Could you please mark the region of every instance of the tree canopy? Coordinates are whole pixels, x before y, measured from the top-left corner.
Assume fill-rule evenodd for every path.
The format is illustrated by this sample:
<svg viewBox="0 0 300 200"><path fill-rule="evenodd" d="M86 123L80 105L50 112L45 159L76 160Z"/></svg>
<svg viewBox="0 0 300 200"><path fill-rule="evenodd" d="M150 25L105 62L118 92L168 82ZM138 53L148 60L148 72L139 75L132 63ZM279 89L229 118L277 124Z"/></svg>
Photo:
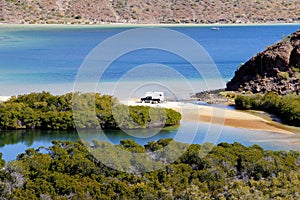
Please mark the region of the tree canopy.
<svg viewBox="0 0 300 200"><path fill-rule="evenodd" d="M267 111L267 112L275 114L284 122L290 125L299 126L300 124L300 97L299 95L291 94L283 96L278 95L271 92L270 92L263 95L259 94L253 95L238 95L235 100L235 104L237 109L250 109Z"/></svg>
<svg viewBox="0 0 300 200"><path fill-rule="evenodd" d="M181 119L181 114L171 109L157 108L152 108L148 106L128 106L120 104L116 98L108 95L101 95L97 93L68 93L64 95L60 95L56 96L52 95L48 92L42 92L40 93L32 93L24 95L20 95L12 98L5 102L0 104L0 129L33 129L68 130L78 128L95 128L132 129L147 128L155 126L168 126L178 124Z"/></svg>
<svg viewBox="0 0 300 200"><path fill-rule="evenodd" d="M9 162L5 170L0 170L0 191L1 199L221 199L300 199L300 153L295 151L267 151L256 145L246 147L238 143L221 143L213 148L204 158L198 154L205 145L191 144L185 153L178 158L174 163L167 165L161 169L139 174L129 174L112 169L104 165L92 156L82 142L58 141L53 141L53 145L49 148L29 149L19 155L15 161ZM174 142L172 139L163 139L151 142L144 146L138 144L131 140L123 140L116 147L131 152L141 152L148 156L152 155L156 151L167 146L170 142ZM108 150L112 145L102 142L97 141L89 147L97 148L105 146ZM130 160L119 157L120 162L123 166L130 164ZM180 148L184 144L176 142L171 148ZM163 165L163 159L157 158ZM111 154L107 158L111 156L119 156ZM0 158L2 165L4 161Z"/></svg>

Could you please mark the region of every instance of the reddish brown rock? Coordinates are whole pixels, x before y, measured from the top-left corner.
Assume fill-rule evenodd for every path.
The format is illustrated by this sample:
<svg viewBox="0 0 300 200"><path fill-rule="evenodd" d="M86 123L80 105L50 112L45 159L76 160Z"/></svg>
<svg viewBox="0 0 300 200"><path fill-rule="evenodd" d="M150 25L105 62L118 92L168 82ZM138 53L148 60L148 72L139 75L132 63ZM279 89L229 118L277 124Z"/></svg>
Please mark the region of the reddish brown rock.
<svg viewBox="0 0 300 200"><path fill-rule="evenodd" d="M242 90L246 91L250 91L254 93L262 93L270 90L271 87L273 91L279 91L279 93L290 93L297 92L297 88L298 88L300 84L299 76L300 78L300 29L298 31L285 38L281 41L267 48L267 49L253 57L243 65L236 71L234 76L231 81L227 83L227 87L226 90L238 91ZM264 77L262 82L260 77Z"/></svg>

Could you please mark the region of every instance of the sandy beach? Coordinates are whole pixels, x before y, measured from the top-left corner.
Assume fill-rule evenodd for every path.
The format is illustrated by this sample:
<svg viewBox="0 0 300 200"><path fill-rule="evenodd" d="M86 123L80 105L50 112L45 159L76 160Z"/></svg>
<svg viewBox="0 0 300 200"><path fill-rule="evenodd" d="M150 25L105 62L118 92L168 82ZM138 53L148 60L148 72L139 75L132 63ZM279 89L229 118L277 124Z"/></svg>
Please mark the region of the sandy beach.
<svg viewBox="0 0 300 200"><path fill-rule="evenodd" d="M12 97L9 96L0 96L0 102L2 102L6 101L10 98Z"/></svg>
<svg viewBox="0 0 300 200"><path fill-rule="evenodd" d="M279 127L275 126L275 122L270 121L258 116L248 113L242 111L234 110L230 110L225 108L220 108L211 106L201 105L196 105L191 103L171 102L167 102L160 104L153 104L137 103L134 101L120 101L123 103L129 105L144 105L154 107L158 107L171 108L181 113L183 117L182 121L183 120L190 121L197 121L203 123L210 123L239 128L242 128L254 130L260 130L264 131L275 132L285 134L296 134L292 132Z"/></svg>
<svg viewBox="0 0 300 200"><path fill-rule="evenodd" d="M60 28L58 27L65 28L141 28L146 27L144 28L155 27L167 28L178 27L212 27L219 26L217 27L246 26L274 26L279 25L277 26L288 25L299 25L300 23L299 22L296 22L292 23L241 23L229 24L231 23L223 24L218 23L204 24L182 23L166 24L158 24L126 23L114 23L92 24L12 24L0 23L0 28L4 28L7 29L11 28L14 30L17 28L21 29L26 27L27 29L28 27L35 28Z"/></svg>

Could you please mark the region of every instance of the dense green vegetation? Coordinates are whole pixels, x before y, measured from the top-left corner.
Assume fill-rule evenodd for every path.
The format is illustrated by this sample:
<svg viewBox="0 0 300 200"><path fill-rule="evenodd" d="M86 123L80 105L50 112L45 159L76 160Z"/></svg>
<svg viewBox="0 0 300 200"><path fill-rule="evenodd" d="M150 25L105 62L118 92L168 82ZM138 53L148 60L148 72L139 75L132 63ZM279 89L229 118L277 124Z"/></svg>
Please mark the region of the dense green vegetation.
<svg viewBox="0 0 300 200"><path fill-rule="evenodd" d="M18 156L16 160L9 163L6 168L0 171L0 199L124 199L300 199L300 153L293 151L289 152L281 151L266 151L256 145L246 147L238 143L231 144L221 143L213 148L205 157L200 157L199 153L205 145L191 145L186 152L172 164L167 165L164 169L138 174L128 174L108 168L92 156L81 142L59 141L53 141L53 146L48 148L30 149ZM171 139L162 139L155 142L151 142L143 147L131 140L125 140L115 147L132 152L144 152L146 156L153 155L159 149L173 142L173 149L180 148L186 145L172 141ZM111 145L101 142L95 142L92 148L105 145L109 149ZM119 157L120 162L130 164L131 160ZM156 157L157 162L165 162L163 157ZM111 154L106 157L114 159L118 155ZM4 161L0 158L0 167L4 166Z"/></svg>
<svg viewBox="0 0 300 200"><path fill-rule="evenodd" d="M280 96L271 92L264 95L259 94L253 95L238 95L235 100L235 104L237 109L247 109L262 110L276 115L281 118L282 121L290 125L300 126L300 97L299 95L289 94L291 95Z"/></svg>
<svg viewBox="0 0 300 200"><path fill-rule="evenodd" d="M145 106L128 106L122 105L112 96L89 93L75 93L75 99L72 93L64 94L66 95L54 96L47 92L40 93L34 93L13 97L0 105L0 129L60 129L64 130L69 129L75 129L74 117L78 128L116 128L131 129L146 128L154 126L167 126L179 123L181 117L180 113L170 109L156 108L152 108ZM76 114L75 118L73 114L74 109Z"/></svg>

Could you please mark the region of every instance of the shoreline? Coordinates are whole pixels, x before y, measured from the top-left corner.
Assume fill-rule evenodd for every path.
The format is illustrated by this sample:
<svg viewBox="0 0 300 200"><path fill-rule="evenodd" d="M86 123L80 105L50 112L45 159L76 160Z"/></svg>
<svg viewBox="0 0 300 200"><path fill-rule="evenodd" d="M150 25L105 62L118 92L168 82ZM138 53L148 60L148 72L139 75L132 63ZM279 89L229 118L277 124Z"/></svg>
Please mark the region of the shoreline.
<svg viewBox="0 0 300 200"><path fill-rule="evenodd" d="M132 28L153 27L169 28L175 27L173 28L180 27L216 27L214 26L223 27L229 27L250 26L288 26L299 25L300 27L300 22L284 23L279 23L281 22L277 23L248 23L234 24L236 23L228 24L221 24L217 23L207 24L194 24L190 23L190 24L186 23L176 24L154 24L122 23L114 23L92 24L26 24L4 23L0 23L0 28L3 27L14 28L31 27L35 28L36 27L49 27L57 28L61 27L78 28Z"/></svg>
<svg viewBox="0 0 300 200"><path fill-rule="evenodd" d="M196 115L194 119L195 120L199 122L217 124L226 126L230 127L239 128L262 131L273 132L290 135L294 135L295 133L282 127L280 127L276 126L274 122L252 114L237 110L231 110L223 109L225 110L221 112L222 108L218 108L211 106L207 106L204 108L205 106L200 106L200 109L203 109L203 114L200 113L198 117Z"/></svg>
<svg viewBox="0 0 300 200"><path fill-rule="evenodd" d="M157 107L170 108L178 112L182 113L182 121L195 121L199 123L208 123L220 125L237 128L242 128L246 129L263 131L280 133L287 135L295 135L296 130L300 130L297 126L293 132L293 128L285 127L282 123L275 122L270 119L247 112L237 110L233 110L220 107L216 107L208 105L198 105L190 103L174 102L167 102L160 104L152 104L138 103L132 100L125 100L119 102L126 105L135 106L144 106ZM8 100L12 96L0 96L0 102L4 102Z"/></svg>
<svg viewBox="0 0 300 200"><path fill-rule="evenodd" d="M187 121L195 121L199 123L208 123L227 126L228 127L239 128L243 128L253 130L265 131L270 132L274 132L286 135L293 135L297 134L286 128L280 127L274 122L252 114L241 111L235 110L229 110L229 109L216 107L204 105L198 105L190 103L171 102L167 102L162 104L153 104L137 103L133 101L121 101L121 103L134 106L137 105L144 106L159 107L170 108L182 113L182 120Z"/></svg>

